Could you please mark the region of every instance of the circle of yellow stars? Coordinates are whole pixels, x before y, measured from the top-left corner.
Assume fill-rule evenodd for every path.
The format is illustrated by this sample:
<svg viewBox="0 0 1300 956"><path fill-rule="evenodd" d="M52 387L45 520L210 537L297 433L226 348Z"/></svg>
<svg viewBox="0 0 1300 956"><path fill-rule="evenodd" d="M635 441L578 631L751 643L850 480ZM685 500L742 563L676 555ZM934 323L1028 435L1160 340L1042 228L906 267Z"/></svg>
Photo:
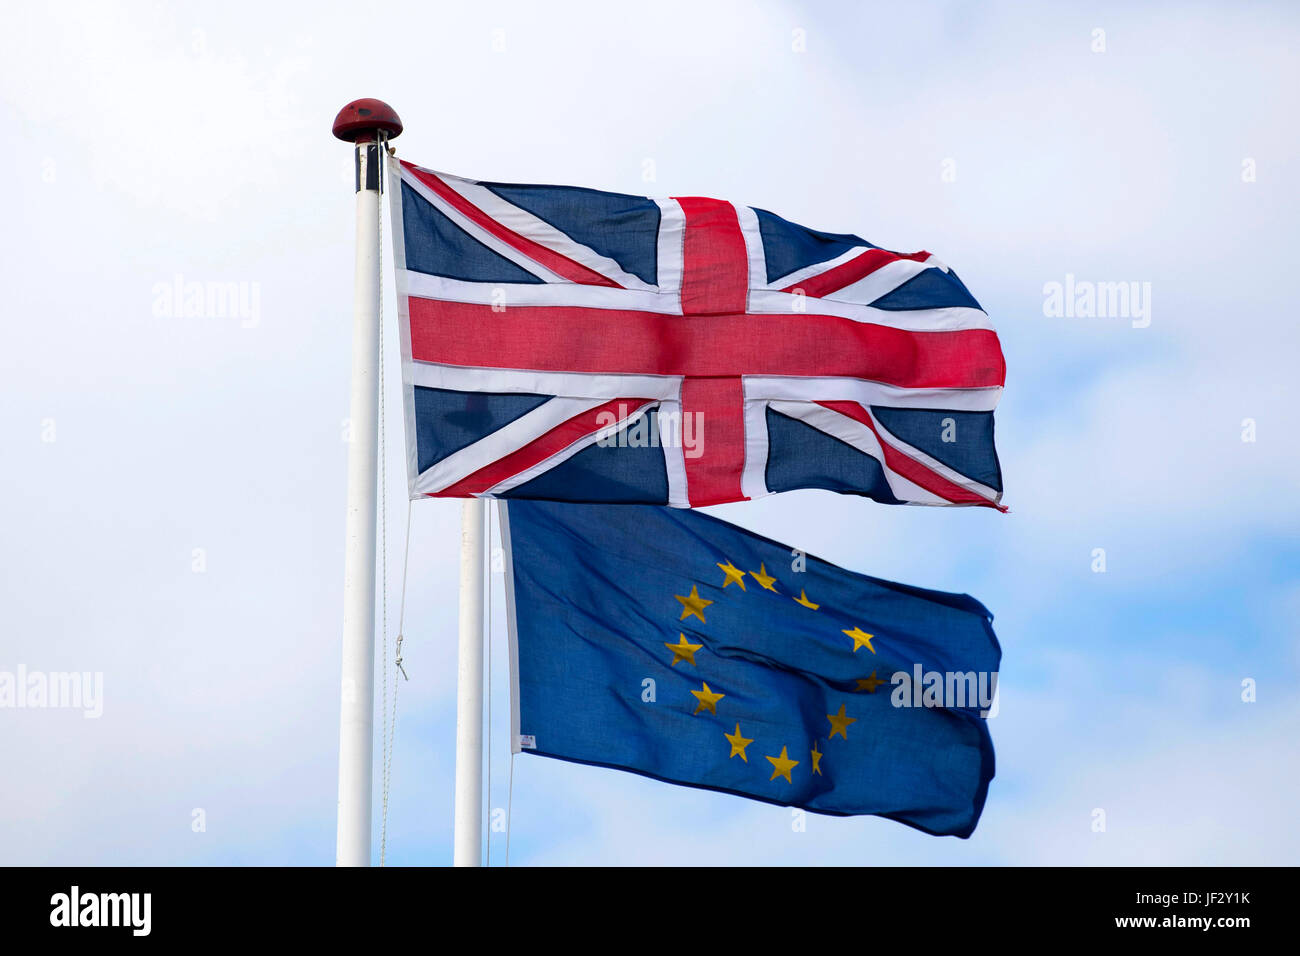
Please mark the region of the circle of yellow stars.
<svg viewBox="0 0 1300 956"><path fill-rule="evenodd" d="M746 591L746 576L763 589L778 594L777 579L766 571L765 563L761 563L758 571L744 571L728 560L716 564L725 576L720 587L724 590L735 583L741 591ZM691 616L706 624L705 610L715 602L699 596L697 585L692 585L689 595L673 595L681 606L680 622ZM696 653L705 647L703 643L691 643L682 631L677 642L665 642L664 646L672 653L671 668L681 663L696 666ZM786 783L792 783L792 770L802 762L789 757L788 745L782 745L779 755L763 755L773 768L769 782L782 778ZM711 689L703 680L701 688L690 692L697 699L693 715L703 713L718 716L718 705L727 695ZM830 725L827 741L833 740L837 735L847 741L849 728L859 719L847 714L847 704L841 701L837 713L825 715ZM740 724L736 721L734 732L722 734L730 747L728 760L738 757L748 764L747 748L755 741L743 735ZM852 654L865 647L873 656L877 652L872 643L875 635L856 626L840 631L852 641ZM878 677L874 668L868 677L856 680L856 691L873 694L886 682ZM809 753L811 774L822 776L821 761L825 754L819 748L819 739L815 740ZM801 588L798 598L788 595L796 603L812 611L820 610L821 605L813 600Z"/></svg>

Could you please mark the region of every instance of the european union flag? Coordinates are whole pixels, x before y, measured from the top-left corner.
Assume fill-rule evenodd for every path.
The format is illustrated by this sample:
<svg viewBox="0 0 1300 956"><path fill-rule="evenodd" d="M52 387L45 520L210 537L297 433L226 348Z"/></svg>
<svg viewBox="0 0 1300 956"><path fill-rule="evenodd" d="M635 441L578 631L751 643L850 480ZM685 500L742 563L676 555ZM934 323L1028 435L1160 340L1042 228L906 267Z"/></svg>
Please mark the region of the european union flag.
<svg viewBox="0 0 1300 956"><path fill-rule="evenodd" d="M699 512L650 506L565 504L517 500L506 505L507 576L515 669L515 750L626 770L672 782L830 814L877 814L933 834L968 837L978 821L995 765L987 721L1001 655L988 611L970 596L914 588L853 573Z"/></svg>

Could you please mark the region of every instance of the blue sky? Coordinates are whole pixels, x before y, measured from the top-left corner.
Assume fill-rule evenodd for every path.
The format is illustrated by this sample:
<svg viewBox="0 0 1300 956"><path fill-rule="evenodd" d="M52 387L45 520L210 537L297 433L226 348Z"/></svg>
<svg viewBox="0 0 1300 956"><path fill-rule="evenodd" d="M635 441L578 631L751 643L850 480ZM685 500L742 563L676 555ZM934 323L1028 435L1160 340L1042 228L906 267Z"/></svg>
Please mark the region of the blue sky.
<svg viewBox="0 0 1300 956"><path fill-rule="evenodd" d="M992 609L1004 651L1000 711L992 726L999 766L979 829L969 841L931 838L881 819L812 817L795 833L788 810L524 755L513 765L511 864L1295 863L1300 846L1292 808L1300 771L1298 465L1293 284L1300 156L1296 11L1281 4L817 4L659 3L630 13L607 4L393 4L368 24L347 5L28 5L14 12L0 62L0 118L10 136L0 166L12 188L0 274L8 294L0 341L3 432L0 669L103 672L103 717L86 720L78 710L0 710L7 783L0 790L0 863L331 863L333 859L345 456L353 243L350 151L328 135L333 113L358 95L386 98L407 122L398 154L424 165L486 180L570 183L635 193L721 196L896 249L928 249L956 269L998 325L1009 368L997 429L1010 513L887 507L819 492L788 493L714 513L856 570L917 585L970 592ZM388 831L391 863L450 861L458 505L426 500L414 506L405 654ZM1045 315L1045 285L1081 281L1151 283L1150 322ZM179 316L157 302L173 280L243 283L251 307L242 315ZM398 432L388 447L388 575L397 581L406 513ZM490 806L506 807L510 767L501 706L491 761ZM390 275L385 310L391 371L397 359ZM504 657L494 655L494 700L504 703ZM505 834L492 834L492 863L504 861Z"/></svg>

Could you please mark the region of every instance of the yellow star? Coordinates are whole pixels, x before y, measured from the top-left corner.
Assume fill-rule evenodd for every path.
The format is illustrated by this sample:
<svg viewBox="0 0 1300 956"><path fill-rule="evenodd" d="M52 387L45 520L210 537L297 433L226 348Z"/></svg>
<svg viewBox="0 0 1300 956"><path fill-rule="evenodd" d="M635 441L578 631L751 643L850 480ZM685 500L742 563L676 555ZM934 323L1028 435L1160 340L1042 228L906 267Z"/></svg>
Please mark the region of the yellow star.
<svg viewBox="0 0 1300 956"><path fill-rule="evenodd" d="M832 729L828 739L832 739L838 733L847 740L847 729L850 724L857 721L857 718L848 717L845 713L845 706L842 702L838 714L830 714L826 715L832 724Z"/></svg>
<svg viewBox="0 0 1300 956"><path fill-rule="evenodd" d="M783 776L787 781L792 783L791 774L791 770L800 762L788 759L787 747L783 746L779 757L765 756L773 765L774 769L770 780L774 780L779 776Z"/></svg>
<svg viewBox="0 0 1300 956"><path fill-rule="evenodd" d="M689 643L683 634L679 634L679 643L675 644L665 642L664 646L672 651L674 656L670 666L674 666L677 662L684 660L695 666L694 653L704 645Z"/></svg>
<svg viewBox="0 0 1300 956"><path fill-rule="evenodd" d="M816 741L811 752L812 764L812 772L818 775L822 775L819 766L820 760L823 755L817 748Z"/></svg>
<svg viewBox="0 0 1300 956"><path fill-rule="evenodd" d="M854 640L854 654L859 649L864 646L870 650L872 654L876 654L870 640L875 636L862 631L858 626L851 630L841 631Z"/></svg>
<svg viewBox="0 0 1300 956"><path fill-rule="evenodd" d="M874 693L879 686L887 682L883 680L877 679L875 670L874 669L869 678L865 679L857 679L857 690L864 690L870 693Z"/></svg>
<svg viewBox="0 0 1300 956"><path fill-rule="evenodd" d="M738 583L744 592L745 586L743 579L745 572L735 567L729 561L725 564L720 563L716 565L725 573L726 578L722 586L724 590L730 583Z"/></svg>
<svg viewBox="0 0 1300 956"><path fill-rule="evenodd" d="M760 572L756 573L751 571L750 574L762 587L770 591L776 591L774 585L776 578L768 575L765 570L765 564L760 563Z"/></svg>
<svg viewBox="0 0 1300 956"><path fill-rule="evenodd" d="M747 758L745 748L754 741L751 739L745 738L741 735L738 722L734 734L724 734L724 737L729 741L731 748L729 759L738 755L747 763Z"/></svg>
<svg viewBox="0 0 1300 956"><path fill-rule="evenodd" d="M680 619L684 620L688 616L693 614L702 622L706 622L703 609L715 602L699 597L697 586L692 586L690 596L673 595L677 600L683 604L683 609Z"/></svg>
<svg viewBox="0 0 1300 956"><path fill-rule="evenodd" d="M703 683L700 691L692 690L691 693L697 697L698 702L694 714L698 714L702 710L707 710L716 716L716 703L727 695L724 694L712 692L706 683Z"/></svg>
<svg viewBox="0 0 1300 956"><path fill-rule="evenodd" d="M801 593L799 598L795 599L797 603L814 610L818 609L821 606L807 598L805 591L801 589Z"/></svg>

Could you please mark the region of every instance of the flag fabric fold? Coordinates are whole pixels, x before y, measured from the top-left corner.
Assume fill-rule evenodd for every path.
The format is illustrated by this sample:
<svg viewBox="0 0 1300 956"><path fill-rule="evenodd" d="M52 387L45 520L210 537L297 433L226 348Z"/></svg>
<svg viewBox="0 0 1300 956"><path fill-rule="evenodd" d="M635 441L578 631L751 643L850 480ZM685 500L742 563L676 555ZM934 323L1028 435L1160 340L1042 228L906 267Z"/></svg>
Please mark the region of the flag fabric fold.
<svg viewBox="0 0 1300 956"><path fill-rule="evenodd" d="M511 647L513 746L520 751L636 772L670 782L836 815L877 814L933 834L970 836L979 818L995 765L987 718L993 708L1000 653L988 610L970 596L914 588L851 572L702 513L647 506L577 505L521 500L502 505Z"/></svg>
<svg viewBox="0 0 1300 956"><path fill-rule="evenodd" d="M390 190L402 341L410 496L486 497L693 506L743 500L792 489L821 488L891 503L1000 506L1002 483L994 441L993 415L1006 375L1001 347L987 316L954 272L928 252L894 253L852 235L811 230L762 209L701 197L653 199L581 188L475 181L392 160Z"/></svg>

